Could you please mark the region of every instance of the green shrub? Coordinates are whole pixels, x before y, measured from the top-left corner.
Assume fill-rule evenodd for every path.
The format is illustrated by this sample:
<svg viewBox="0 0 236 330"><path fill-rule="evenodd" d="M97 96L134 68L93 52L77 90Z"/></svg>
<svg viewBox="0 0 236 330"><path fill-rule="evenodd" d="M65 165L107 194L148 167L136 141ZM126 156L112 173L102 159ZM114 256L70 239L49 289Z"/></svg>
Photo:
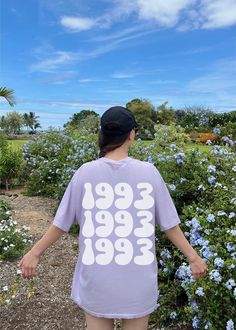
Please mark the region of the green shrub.
<svg viewBox="0 0 236 330"><path fill-rule="evenodd" d="M0 135L0 182L4 183L5 184L7 189L8 189L8 185L13 183L13 180L19 178L21 172L23 160L22 153L18 150L13 150L13 148L9 146L6 137L2 135Z"/></svg>

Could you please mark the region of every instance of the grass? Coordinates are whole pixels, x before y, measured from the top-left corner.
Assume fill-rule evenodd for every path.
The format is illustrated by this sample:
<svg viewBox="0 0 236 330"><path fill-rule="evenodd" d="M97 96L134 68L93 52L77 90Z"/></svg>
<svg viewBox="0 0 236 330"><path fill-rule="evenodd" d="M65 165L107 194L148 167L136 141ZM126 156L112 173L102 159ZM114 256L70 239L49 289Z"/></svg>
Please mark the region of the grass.
<svg viewBox="0 0 236 330"><path fill-rule="evenodd" d="M193 143L186 143L184 147L186 151L189 150L198 148L200 150L198 151L209 153L213 147L214 146L209 145ZM149 145L153 142L149 140L143 140L144 143L146 143L146 145Z"/></svg>
<svg viewBox="0 0 236 330"><path fill-rule="evenodd" d="M204 144L189 143L185 145L185 149L188 150L192 149L193 148L198 148L201 152L205 152L209 153L213 147L213 146L204 145ZM29 140L22 140L16 139L18 140L8 140L8 143L12 146L14 150L17 149L27 142ZM148 145L152 143L152 141L148 140L143 140L143 142L144 142Z"/></svg>
<svg viewBox="0 0 236 330"><path fill-rule="evenodd" d="M13 150L19 149L22 145L26 143L28 140L21 140L18 139L14 140L8 140L9 145L13 148Z"/></svg>

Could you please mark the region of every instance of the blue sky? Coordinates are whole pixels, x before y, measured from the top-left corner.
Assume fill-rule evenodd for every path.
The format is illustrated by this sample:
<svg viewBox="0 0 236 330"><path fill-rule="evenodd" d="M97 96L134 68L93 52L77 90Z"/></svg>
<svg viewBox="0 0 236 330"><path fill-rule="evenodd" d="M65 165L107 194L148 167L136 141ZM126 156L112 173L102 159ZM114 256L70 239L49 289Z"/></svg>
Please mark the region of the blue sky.
<svg viewBox="0 0 236 330"><path fill-rule="evenodd" d="M145 98L156 106L166 101L175 108L194 105L205 105L217 112L236 110L236 0L102 0L98 1L92 0L2 0L0 5L1 19L0 43L1 48L0 61L0 85L16 90L17 105L11 109L2 99L0 105L1 115L13 110L23 113L34 110L44 130L50 126L57 128L62 126L72 114L84 109L91 109L102 115L111 105L124 105L133 98Z"/></svg>

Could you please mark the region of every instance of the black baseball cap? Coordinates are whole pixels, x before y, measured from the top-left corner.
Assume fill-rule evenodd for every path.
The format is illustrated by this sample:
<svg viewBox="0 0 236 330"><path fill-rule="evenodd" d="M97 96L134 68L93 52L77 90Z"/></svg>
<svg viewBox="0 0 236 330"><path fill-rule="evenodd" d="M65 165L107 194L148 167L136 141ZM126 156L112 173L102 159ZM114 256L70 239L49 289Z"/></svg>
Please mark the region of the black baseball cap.
<svg viewBox="0 0 236 330"><path fill-rule="evenodd" d="M113 106L103 113L102 117L101 118L101 130L103 134L110 136L119 136L129 132L130 131L135 128L136 130L138 127L138 125L135 119L135 117L132 111L124 107L120 106Z"/></svg>

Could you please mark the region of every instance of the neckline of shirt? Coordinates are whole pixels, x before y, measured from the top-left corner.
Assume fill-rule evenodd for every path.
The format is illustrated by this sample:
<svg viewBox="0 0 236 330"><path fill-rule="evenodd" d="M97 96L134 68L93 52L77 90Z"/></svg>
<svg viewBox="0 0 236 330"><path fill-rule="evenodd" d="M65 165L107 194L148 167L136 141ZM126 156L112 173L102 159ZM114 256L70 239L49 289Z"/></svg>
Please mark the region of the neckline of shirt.
<svg viewBox="0 0 236 330"><path fill-rule="evenodd" d="M122 159L116 160L110 158L104 157L100 157L99 159L107 162L114 163L121 163L129 161L129 160L133 159L132 157L128 156Z"/></svg>

